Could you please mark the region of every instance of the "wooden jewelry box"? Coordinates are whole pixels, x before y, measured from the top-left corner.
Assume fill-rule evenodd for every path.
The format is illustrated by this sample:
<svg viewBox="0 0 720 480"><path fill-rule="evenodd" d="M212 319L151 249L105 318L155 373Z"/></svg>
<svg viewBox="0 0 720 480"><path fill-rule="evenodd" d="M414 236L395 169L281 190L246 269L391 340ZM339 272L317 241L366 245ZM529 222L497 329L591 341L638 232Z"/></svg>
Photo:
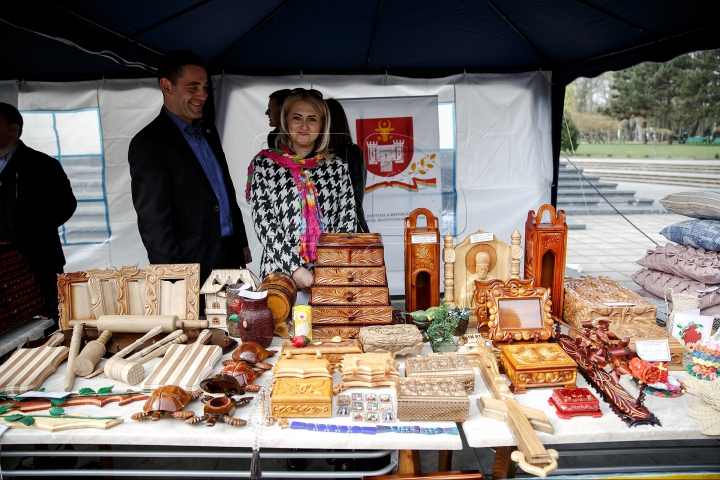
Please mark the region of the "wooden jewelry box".
<svg viewBox="0 0 720 480"><path fill-rule="evenodd" d="M656 324L657 307L651 304L638 295L606 277L565 277L565 291L563 314L563 320L582 330L582 322L592 321L594 325L598 321L606 321L614 325L634 323ZM574 338L575 334L570 331L570 336Z"/></svg>
<svg viewBox="0 0 720 480"><path fill-rule="evenodd" d="M422 335L415 325L383 325L379 326L371 326L360 328L359 338L365 352L375 352L379 353L386 352L392 354L392 356L412 354L419 356L423 347L423 342Z"/></svg>
<svg viewBox="0 0 720 480"><path fill-rule="evenodd" d="M437 379L451 379L458 380L463 386L467 393L473 393L475 384L475 374L473 369L466 358L462 356L439 356L435 357L414 357L406 359L405 364L405 371L406 377L419 377Z"/></svg>
<svg viewBox="0 0 720 480"><path fill-rule="evenodd" d="M280 418L298 417L317 418L330 418L332 414L332 406L333 386L331 378L314 378L310 379L290 378L277 378L271 396L271 415Z"/></svg>
<svg viewBox="0 0 720 480"><path fill-rule="evenodd" d="M399 365L389 353L365 353L361 354L346 354L341 366L342 376L342 386L340 390L352 387L362 387L395 386L399 378Z"/></svg>
<svg viewBox="0 0 720 480"><path fill-rule="evenodd" d="M636 340L667 340L670 351L670 361L665 362L669 370L676 371L684 371L685 369L682 364L682 360L684 352L684 346L674 337L670 336L666 330L655 324L650 324L642 322L635 322L628 324L612 324L608 327L608 331L616 335L619 339L630 338L629 348L636 351Z"/></svg>
<svg viewBox="0 0 720 480"><path fill-rule="evenodd" d="M548 401L550 405L555 407L557 411L556 413L559 418L568 419L577 416L591 416L595 418L602 417L603 413L600 411L599 400L586 388L572 388L554 389L552 395Z"/></svg>
<svg viewBox="0 0 720 480"><path fill-rule="evenodd" d="M398 403L397 419L401 421L408 421L425 420L461 422L467 420L469 413L469 400L465 387L459 379L448 379L412 377L410 378L401 378L396 387Z"/></svg>
<svg viewBox="0 0 720 480"><path fill-rule="evenodd" d="M540 342L531 344L515 344L501 346L501 366L511 382L511 390L517 394L525 393L525 389L540 387L575 387L577 378L577 365L564 351L557 343L544 343Z"/></svg>
<svg viewBox="0 0 720 480"><path fill-rule="evenodd" d="M360 327L370 325L392 324L392 311L384 261L384 252L381 235L376 233L323 233L317 243L317 256L310 302L312 309L313 335L319 334L323 337L331 337L338 335L344 338L357 337Z"/></svg>

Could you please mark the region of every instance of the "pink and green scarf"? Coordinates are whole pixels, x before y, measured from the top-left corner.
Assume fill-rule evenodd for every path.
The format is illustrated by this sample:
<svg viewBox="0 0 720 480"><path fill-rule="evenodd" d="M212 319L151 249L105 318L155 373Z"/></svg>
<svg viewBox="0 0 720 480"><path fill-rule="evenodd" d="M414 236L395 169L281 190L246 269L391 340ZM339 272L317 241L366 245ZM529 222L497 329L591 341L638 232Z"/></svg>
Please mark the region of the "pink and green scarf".
<svg viewBox="0 0 720 480"><path fill-rule="evenodd" d="M316 168L323 157L320 153L311 158L302 158L283 145L282 149L270 149L260 152L280 166L290 170L298 190L299 206L302 218L301 223L300 255L305 262L312 262L317 258L316 245L321 234L325 231L325 227L320 208L318 204L318 194L315 184L307 174L306 170ZM249 201L253 170L253 161L248 168L248 176L245 199Z"/></svg>

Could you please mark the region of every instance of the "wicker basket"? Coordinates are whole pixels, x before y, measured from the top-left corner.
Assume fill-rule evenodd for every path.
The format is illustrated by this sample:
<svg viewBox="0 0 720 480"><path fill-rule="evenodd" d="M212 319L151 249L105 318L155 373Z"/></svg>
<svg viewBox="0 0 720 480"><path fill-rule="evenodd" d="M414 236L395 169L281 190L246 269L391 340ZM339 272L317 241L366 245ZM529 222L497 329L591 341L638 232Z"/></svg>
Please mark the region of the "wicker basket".
<svg viewBox="0 0 720 480"><path fill-rule="evenodd" d="M462 383L456 379L440 380L436 378L417 378L400 378L396 386L398 400L397 419L401 421L414 421L427 420L463 422L469 417L469 399Z"/></svg>

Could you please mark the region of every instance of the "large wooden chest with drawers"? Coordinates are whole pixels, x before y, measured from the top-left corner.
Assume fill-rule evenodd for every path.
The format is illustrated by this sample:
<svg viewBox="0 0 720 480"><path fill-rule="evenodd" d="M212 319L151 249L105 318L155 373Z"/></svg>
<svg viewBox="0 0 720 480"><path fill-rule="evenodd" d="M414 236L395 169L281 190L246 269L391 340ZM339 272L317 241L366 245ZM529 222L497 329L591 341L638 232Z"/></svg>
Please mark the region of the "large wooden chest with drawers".
<svg viewBox="0 0 720 480"><path fill-rule="evenodd" d="M327 327L333 327L332 331L328 330L328 336L333 336L339 332L345 337L352 336L361 326L392 324L392 311L384 261L384 252L381 235L376 233L324 233L317 242L317 257L310 303L312 307L313 335Z"/></svg>

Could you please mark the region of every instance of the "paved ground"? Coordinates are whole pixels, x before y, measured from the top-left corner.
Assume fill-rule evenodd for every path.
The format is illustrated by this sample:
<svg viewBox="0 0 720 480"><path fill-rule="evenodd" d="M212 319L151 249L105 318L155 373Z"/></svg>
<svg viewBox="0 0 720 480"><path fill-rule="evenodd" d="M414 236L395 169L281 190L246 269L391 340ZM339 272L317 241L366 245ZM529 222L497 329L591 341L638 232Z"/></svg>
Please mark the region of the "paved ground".
<svg viewBox="0 0 720 480"><path fill-rule="evenodd" d="M619 215L574 215L569 218L585 223L585 230L569 230L566 265L584 275L605 276L636 292L640 287L629 277L641 268L635 262L646 254L646 250L655 248L655 243L663 245L669 242L659 232L666 226L688 219L688 217L672 214L650 214L646 215L628 215L624 218Z"/></svg>

